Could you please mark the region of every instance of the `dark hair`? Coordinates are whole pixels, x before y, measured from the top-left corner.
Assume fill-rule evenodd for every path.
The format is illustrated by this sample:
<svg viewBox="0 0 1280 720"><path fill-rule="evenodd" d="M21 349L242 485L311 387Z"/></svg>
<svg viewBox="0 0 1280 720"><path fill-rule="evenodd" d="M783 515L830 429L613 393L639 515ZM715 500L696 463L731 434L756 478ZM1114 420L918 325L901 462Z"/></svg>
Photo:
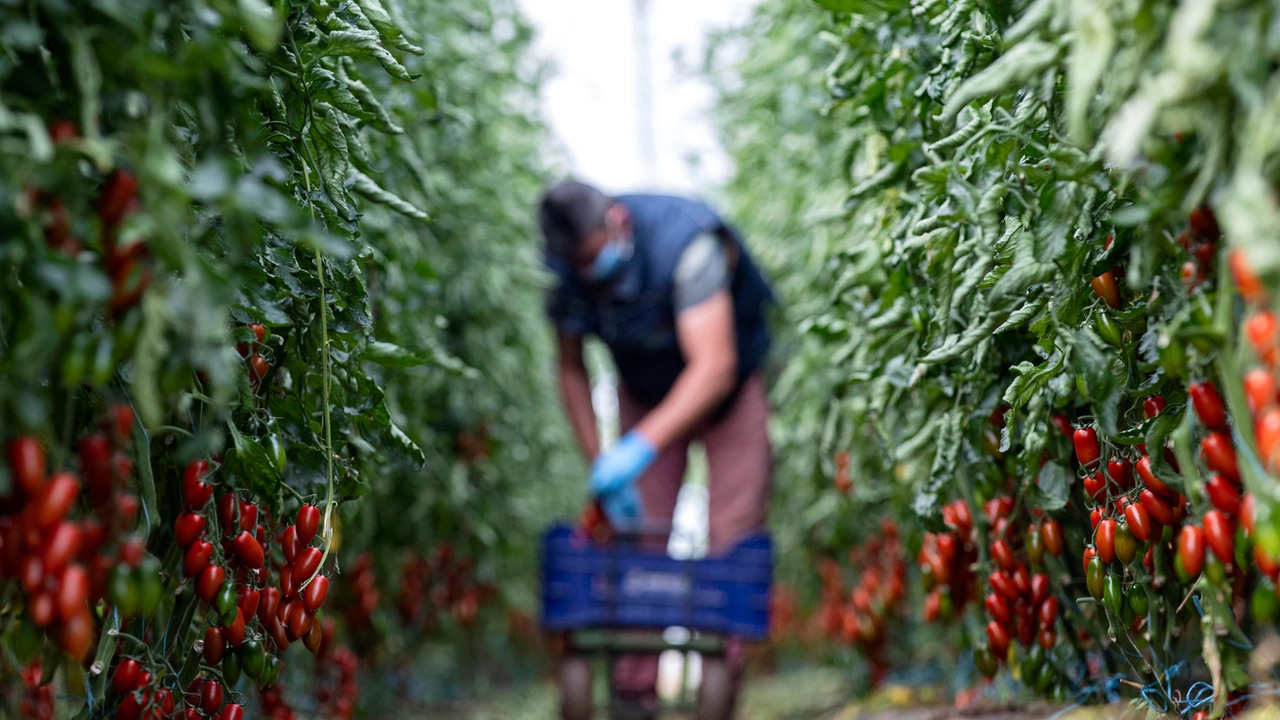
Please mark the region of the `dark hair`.
<svg viewBox="0 0 1280 720"><path fill-rule="evenodd" d="M546 190L541 198L539 212L539 223L546 242L546 252L554 257L571 258L581 240L586 234L604 227L606 214L613 203L611 198L592 186L577 181L565 181L553 185Z"/></svg>

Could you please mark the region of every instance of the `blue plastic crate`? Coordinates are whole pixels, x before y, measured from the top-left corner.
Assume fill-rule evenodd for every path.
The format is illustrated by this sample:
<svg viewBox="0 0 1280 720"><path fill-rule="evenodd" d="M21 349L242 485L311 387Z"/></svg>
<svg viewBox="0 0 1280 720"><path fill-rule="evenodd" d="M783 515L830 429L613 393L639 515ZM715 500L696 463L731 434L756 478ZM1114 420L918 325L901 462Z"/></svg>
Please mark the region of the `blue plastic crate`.
<svg viewBox="0 0 1280 720"><path fill-rule="evenodd" d="M663 550L651 550L617 542L602 546L579 536L568 525L555 525L543 536L543 629L551 632L605 627L620 628L663 628L675 626L757 640L767 638L769 626L769 598L773 564L771 538L761 533L747 538L723 555L696 560L671 559Z"/></svg>

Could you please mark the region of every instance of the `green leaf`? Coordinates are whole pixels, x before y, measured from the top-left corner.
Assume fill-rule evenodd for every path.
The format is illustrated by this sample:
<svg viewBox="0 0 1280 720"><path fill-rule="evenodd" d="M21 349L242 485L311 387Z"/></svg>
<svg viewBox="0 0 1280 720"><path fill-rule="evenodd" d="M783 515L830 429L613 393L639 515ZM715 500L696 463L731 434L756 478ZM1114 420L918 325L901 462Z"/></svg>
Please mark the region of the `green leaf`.
<svg viewBox="0 0 1280 720"><path fill-rule="evenodd" d="M367 344L362 358L386 367L395 367L399 368L420 366L428 363L428 359L422 356L413 353L397 345L387 342L375 341Z"/></svg>
<svg viewBox="0 0 1280 720"><path fill-rule="evenodd" d="M384 189L370 178L357 170L351 169L350 174L352 181L352 190L369 200L385 205L406 216L422 222L427 222L431 219L428 214L396 195Z"/></svg>
<svg viewBox="0 0 1280 720"><path fill-rule="evenodd" d="M318 179L327 191L330 201L341 211L345 210L347 197L345 183L349 170L349 160L348 143L332 107L324 103L316 103L313 117L307 139L316 163L316 170L321 175Z"/></svg>
<svg viewBox="0 0 1280 720"><path fill-rule="evenodd" d="M1033 506L1051 512L1059 510L1066 506L1070 497L1071 476L1063 466L1055 462L1047 462L1040 470L1036 478L1035 484L1031 486L1030 501Z"/></svg>
<svg viewBox="0 0 1280 720"><path fill-rule="evenodd" d="M942 489L958 470L957 465L962 437L963 413L956 409L949 411L940 424L935 456L928 480L916 495L913 504L913 509L917 517L924 519L936 518L939 512L940 500L939 495Z"/></svg>
<svg viewBox="0 0 1280 720"><path fill-rule="evenodd" d="M423 49L414 45L408 41L402 29L395 23L379 0L355 0L364 16L385 40L394 44L400 49L418 55L424 55Z"/></svg>
<svg viewBox="0 0 1280 720"><path fill-rule="evenodd" d="M244 30L250 41L257 49L263 52L269 52L275 50L279 45L283 24L282 18L277 16L270 5L264 0L236 0L240 19L244 26Z"/></svg>
<svg viewBox="0 0 1280 720"><path fill-rule="evenodd" d="M1100 430L1107 435L1118 434L1119 406L1127 376L1125 366L1117 355L1104 349L1101 340L1087 327L1076 332L1074 348L1071 357L1071 367L1074 373L1083 378Z"/></svg>
<svg viewBox="0 0 1280 720"><path fill-rule="evenodd" d="M225 466L227 472L237 479L238 486L249 490L262 499L273 500L276 496L282 478L267 450L260 442L239 432L232 423L227 424L234 446L227 456Z"/></svg>
<svg viewBox="0 0 1280 720"><path fill-rule="evenodd" d="M411 82L419 77L410 74L400 62L383 46L380 38L375 33L359 30L340 30L329 34L323 52L324 56L349 57L365 57L376 60L389 74L398 79Z"/></svg>

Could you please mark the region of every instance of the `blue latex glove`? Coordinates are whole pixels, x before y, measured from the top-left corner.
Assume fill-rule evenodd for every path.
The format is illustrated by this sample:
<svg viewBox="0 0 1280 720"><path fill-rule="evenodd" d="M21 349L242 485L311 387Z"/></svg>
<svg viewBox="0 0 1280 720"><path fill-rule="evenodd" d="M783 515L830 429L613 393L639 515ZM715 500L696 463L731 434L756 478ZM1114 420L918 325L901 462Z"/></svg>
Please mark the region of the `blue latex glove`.
<svg viewBox="0 0 1280 720"><path fill-rule="evenodd" d="M640 432L633 430L596 458L591 471L590 484L592 493L600 498L606 514L612 522L636 519L643 516L643 507L634 483L657 457L657 447Z"/></svg>
<svg viewBox="0 0 1280 720"><path fill-rule="evenodd" d="M644 516L644 508L635 485L631 484L601 498L601 506L610 523L616 528L626 528L640 521Z"/></svg>
<svg viewBox="0 0 1280 720"><path fill-rule="evenodd" d="M632 430L607 450L599 455L594 461L590 478L591 491L602 499L628 486L632 485L657 457L657 448L640 431Z"/></svg>

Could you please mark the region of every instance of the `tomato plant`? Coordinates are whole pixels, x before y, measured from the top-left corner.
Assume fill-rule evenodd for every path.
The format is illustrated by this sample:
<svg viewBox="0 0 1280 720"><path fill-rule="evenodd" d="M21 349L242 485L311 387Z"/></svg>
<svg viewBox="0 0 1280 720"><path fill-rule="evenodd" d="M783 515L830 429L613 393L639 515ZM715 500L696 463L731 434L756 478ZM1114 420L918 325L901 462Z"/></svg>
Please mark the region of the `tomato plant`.
<svg viewBox="0 0 1280 720"><path fill-rule="evenodd" d="M544 134L537 120L509 111L535 94L538 81L523 62L530 34L513 9L473 1L444 7L412 0L347 3L207 3L146 1L117 12L82 3L6 6L0 13L9 68L0 77L8 103L21 108L0 158L5 170L3 309L0 416L6 453L0 485L0 585L25 607L0 623L18 654L0 661L0 681L23 677L42 698L51 679L64 684L87 717L186 713L197 696L208 716L239 717L238 679L268 689L278 678L287 646L300 639L317 660L283 663L298 673L315 663L342 693L328 699L332 716L350 717L356 703L354 654L339 652L355 635L330 623L329 576L341 553L372 548L386 564L400 562L402 545L456 536L478 566L461 591L473 607L528 598L474 590L487 579L532 577L534 536L548 518L567 509L582 472L562 425L554 421L548 342L522 331L538 322L539 273L528 208L546 176L539 154ZM452 442L462 427L484 436L464 456ZM287 557L278 539L297 515L296 546ZM450 492L450 474L470 476L475 495ZM551 482L530 487L526 468L537 465ZM344 501L370 493L362 516Z"/></svg>
<svg viewBox="0 0 1280 720"><path fill-rule="evenodd" d="M1280 283L1280 254L1267 242L1274 172L1264 160L1278 145L1256 100L1276 92L1262 82L1222 83L1248 52L1213 40L1253 10L1115 7L1072 13L1050 3L854 3L819 0L830 11L819 18L801 2L772 0L739 35L751 49L732 63L713 52L707 71L718 81L726 144L738 167L725 191L787 299L786 355L774 393L784 419L781 495L783 552L830 553L855 542L857 519L878 512L921 528L921 581L926 589L958 578L938 543L940 528L956 529L954 501L979 509L999 497L1011 498L1010 511L973 517L974 571L989 583L991 603L952 606L956 632L988 676L992 661L1043 650L1059 667L1104 662L1162 712L1177 712L1186 687L1129 665L1139 654L1155 668L1208 658L1219 708L1248 690L1248 619L1237 610L1258 586L1274 590L1273 564L1252 561L1280 554L1275 487L1280 468L1280 413L1276 412L1276 288ZM1057 625L1026 630L1013 604L1030 602L1016 582L1018 560L1044 564L1058 600L1071 599L1072 638ZM849 494L831 498L834 452L845 452L861 483ZM1069 696L1088 686L1057 675L1040 691ZM1177 611L1191 594L1216 632ZM1174 58L1212 46L1213 58L1193 70ZM1063 543L1084 552L1082 566L1054 560ZM1032 662L1015 675L1039 689L1040 669ZM929 589L926 616L947 618ZM1038 525L1044 550L1026 539ZM1077 603L1083 587L1096 602Z"/></svg>

